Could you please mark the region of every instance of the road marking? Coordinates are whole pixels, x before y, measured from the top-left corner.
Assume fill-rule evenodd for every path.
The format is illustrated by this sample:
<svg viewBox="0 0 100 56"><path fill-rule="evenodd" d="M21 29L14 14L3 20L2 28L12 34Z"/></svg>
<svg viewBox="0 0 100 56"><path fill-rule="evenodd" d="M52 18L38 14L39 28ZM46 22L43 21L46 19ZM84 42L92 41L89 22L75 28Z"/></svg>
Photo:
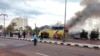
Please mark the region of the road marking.
<svg viewBox="0 0 100 56"><path fill-rule="evenodd" d="M46 56L50 56L42 53L36 52L37 55Z"/></svg>

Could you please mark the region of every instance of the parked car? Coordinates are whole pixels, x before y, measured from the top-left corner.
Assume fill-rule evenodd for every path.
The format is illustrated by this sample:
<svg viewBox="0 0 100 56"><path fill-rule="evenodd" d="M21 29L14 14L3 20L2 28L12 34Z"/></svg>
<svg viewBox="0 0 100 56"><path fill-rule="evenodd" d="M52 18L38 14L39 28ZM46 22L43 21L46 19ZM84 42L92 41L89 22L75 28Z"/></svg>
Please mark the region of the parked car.
<svg viewBox="0 0 100 56"><path fill-rule="evenodd" d="M71 33L69 34L71 38L76 39L80 39L80 32L74 32L76 33Z"/></svg>

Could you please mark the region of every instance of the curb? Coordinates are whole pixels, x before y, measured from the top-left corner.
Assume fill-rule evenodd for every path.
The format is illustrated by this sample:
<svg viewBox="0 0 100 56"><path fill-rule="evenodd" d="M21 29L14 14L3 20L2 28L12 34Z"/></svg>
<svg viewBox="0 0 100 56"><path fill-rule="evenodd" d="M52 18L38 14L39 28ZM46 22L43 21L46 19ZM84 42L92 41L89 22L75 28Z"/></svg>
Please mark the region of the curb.
<svg viewBox="0 0 100 56"><path fill-rule="evenodd" d="M100 45L87 44L77 43L69 42L65 43L54 41L50 41L42 40L44 41L39 40L38 42L43 43L54 44L58 45L71 46L80 47L87 48L96 49L100 49ZM7 38L5 39L18 40L28 41L32 42L34 40L32 39L24 39L12 38Z"/></svg>

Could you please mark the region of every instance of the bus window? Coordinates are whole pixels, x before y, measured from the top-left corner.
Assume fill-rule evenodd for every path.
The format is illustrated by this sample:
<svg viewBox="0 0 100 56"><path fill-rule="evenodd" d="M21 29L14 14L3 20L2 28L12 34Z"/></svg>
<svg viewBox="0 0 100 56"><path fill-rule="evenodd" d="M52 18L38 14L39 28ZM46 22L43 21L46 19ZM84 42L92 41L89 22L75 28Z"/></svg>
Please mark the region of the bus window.
<svg viewBox="0 0 100 56"><path fill-rule="evenodd" d="M53 30L60 30L64 29L64 27L52 27Z"/></svg>

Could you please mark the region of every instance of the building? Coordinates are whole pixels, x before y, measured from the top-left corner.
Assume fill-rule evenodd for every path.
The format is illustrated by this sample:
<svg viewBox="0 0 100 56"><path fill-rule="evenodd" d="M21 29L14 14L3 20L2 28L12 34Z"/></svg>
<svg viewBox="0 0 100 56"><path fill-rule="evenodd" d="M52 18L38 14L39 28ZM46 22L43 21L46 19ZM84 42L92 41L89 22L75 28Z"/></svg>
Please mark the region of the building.
<svg viewBox="0 0 100 56"><path fill-rule="evenodd" d="M16 18L14 18L11 22L11 24L14 23L17 25L14 27L14 29L19 30L24 30L25 28L28 24L28 20L26 18L18 17Z"/></svg>

